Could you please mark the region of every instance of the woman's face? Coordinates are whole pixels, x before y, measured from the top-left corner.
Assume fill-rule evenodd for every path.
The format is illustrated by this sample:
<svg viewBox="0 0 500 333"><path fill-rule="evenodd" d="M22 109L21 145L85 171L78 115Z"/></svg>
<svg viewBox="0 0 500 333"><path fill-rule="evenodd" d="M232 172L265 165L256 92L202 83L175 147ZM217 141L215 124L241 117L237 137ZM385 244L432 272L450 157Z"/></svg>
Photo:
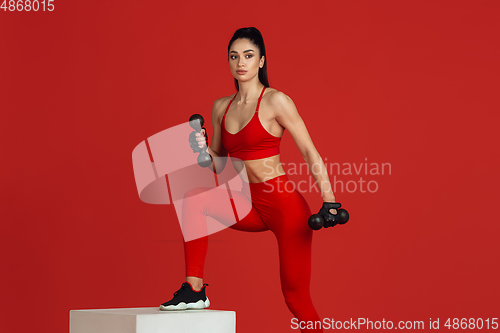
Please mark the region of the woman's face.
<svg viewBox="0 0 500 333"><path fill-rule="evenodd" d="M229 64L232 75L239 81L246 81L258 76L259 69L264 65L264 55L259 60L259 51L256 45L246 38L238 38L232 44L229 53Z"/></svg>

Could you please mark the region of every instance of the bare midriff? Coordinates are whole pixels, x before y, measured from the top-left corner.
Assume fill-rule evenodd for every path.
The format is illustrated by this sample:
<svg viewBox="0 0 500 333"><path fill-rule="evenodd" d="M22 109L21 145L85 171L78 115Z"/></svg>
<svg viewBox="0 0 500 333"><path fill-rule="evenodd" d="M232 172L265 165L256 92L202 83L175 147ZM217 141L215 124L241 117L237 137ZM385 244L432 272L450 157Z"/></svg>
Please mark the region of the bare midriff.
<svg viewBox="0 0 500 333"><path fill-rule="evenodd" d="M243 161L232 159L233 165L237 172L241 174L244 165L248 179L242 179L251 183L258 183L266 181L276 177L282 175L286 174L280 161L280 154L260 159L251 160L247 160Z"/></svg>

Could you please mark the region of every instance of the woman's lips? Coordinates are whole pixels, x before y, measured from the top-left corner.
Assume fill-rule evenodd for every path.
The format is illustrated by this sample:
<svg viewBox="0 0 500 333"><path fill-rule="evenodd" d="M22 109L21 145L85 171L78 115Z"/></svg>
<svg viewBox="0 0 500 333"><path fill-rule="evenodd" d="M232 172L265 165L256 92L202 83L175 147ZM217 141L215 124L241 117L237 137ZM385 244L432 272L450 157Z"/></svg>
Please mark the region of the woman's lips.
<svg viewBox="0 0 500 333"><path fill-rule="evenodd" d="M235 73L242 75L243 75L248 72L246 71L238 71Z"/></svg>

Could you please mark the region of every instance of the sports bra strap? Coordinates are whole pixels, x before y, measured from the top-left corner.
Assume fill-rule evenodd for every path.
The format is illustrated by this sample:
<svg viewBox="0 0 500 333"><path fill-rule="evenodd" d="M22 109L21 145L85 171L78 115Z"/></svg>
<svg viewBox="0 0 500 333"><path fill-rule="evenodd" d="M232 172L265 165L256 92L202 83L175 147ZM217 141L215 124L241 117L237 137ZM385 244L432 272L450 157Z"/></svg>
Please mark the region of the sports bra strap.
<svg viewBox="0 0 500 333"><path fill-rule="evenodd" d="M259 110L260 103L265 89L266 89L265 85L260 95L258 102L256 111L260 111Z"/></svg>
<svg viewBox="0 0 500 333"><path fill-rule="evenodd" d="M230 101L225 111L224 117L225 116L231 104L235 97L236 97L237 93L236 93Z"/></svg>
<svg viewBox="0 0 500 333"><path fill-rule="evenodd" d="M259 97L257 106L256 111L259 111L260 103L263 95L266 88L267 87L264 87ZM224 117L225 116L230 106L235 98L237 94L237 92L230 101L225 111Z"/></svg>

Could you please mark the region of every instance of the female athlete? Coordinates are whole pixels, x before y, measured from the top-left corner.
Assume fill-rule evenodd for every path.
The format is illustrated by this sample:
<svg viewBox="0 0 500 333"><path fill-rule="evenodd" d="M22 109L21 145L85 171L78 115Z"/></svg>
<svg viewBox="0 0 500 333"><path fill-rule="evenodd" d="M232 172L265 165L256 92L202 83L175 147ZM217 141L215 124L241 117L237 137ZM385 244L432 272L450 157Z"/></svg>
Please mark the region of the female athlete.
<svg viewBox="0 0 500 333"><path fill-rule="evenodd" d="M323 161L315 147L301 118L292 100L282 92L269 87L267 76L267 63L265 47L261 33L255 27L237 29L228 45L228 59L231 72L235 79L237 93L216 100L213 105L212 115L213 137L207 152L216 160L222 160L229 155L242 161L247 173L251 196L237 191L231 193L235 206L243 202L251 202L252 207L250 213L229 227L237 230L257 232L270 230L276 237L279 249L281 287L288 308L299 321L320 321L310 297L311 251L312 232L307 223L311 210L303 197L297 190L287 191L284 186L288 179L280 162L279 145L285 129L289 132L307 164L322 193L324 220L331 220L331 214L336 214L336 209L330 209L335 200ZM184 242L186 266L186 280L171 300L160 305L160 310L180 310L188 308L205 308L210 304L205 292L207 284L203 284L203 269L207 250L208 236ZM213 195L199 195L183 209L184 219L202 226L208 215L221 222L235 217L232 207L220 204ZM196 137L197 148L206 146L208 140L204 129ZM304 331L322 332L322 329Z"/></svg>

